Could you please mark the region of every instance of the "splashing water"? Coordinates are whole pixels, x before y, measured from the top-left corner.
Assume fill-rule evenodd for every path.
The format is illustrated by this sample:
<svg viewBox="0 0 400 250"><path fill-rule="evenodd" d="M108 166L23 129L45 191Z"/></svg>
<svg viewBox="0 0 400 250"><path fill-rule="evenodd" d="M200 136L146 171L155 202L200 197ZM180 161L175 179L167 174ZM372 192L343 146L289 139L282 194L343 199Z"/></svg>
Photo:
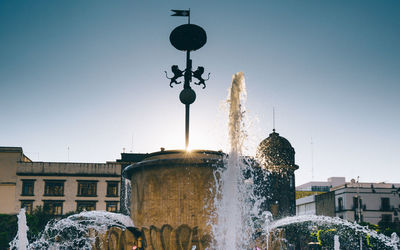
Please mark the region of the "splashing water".
<svg viewBox="0 0 400 250"><path fill-rule="evenodd" d="M352 229L355 232L364 234L376 239L381 242L388 247L397 250L399 243L399 239L394 232L390 238L373 230L371 230L364 226L341 219L337 217L322 216L312 215L302 215L300 216L286 217L279 220L273 221L268 224L264 227L264 232L268 233L277 228L306 222L311 222L315 223L319 225L334 225L341 226ZM353 237L354 236L345 235L345 237ZM340 231L337 233L340 234Z"/></svg>
<svg viewBox="0 0 400 250"><path fill-rule="evenodd" d="M134 225L130 217L120 214L101 211L94 211L86 212L87 211L72 215L64 219L57 221L51 221L48 223L38 239L32 243L28 245L28 249L91 249L95 241L95 235L90 234L94 232L100 234L105 233L108 228L112 226L116 226L125 229L128 227L133 227Z"/></svg>
<svg viewBox="0 0 400 250"><path fill-rule="evenodd" d="M28 226L27 228L26 219L25 208L22 208L17 216L18 218L18 231L16 237L10 243L10 249L12 249L25 250L29 244L27 236Z"/></svg>

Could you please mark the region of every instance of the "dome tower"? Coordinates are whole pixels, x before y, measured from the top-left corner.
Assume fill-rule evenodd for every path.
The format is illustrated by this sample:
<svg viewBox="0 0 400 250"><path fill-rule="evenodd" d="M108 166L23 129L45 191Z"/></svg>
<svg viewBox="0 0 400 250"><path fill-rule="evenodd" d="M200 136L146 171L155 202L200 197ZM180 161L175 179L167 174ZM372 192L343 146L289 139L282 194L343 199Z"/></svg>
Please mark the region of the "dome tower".
<svg viewBox="0 0 400 250"><path fill-rule="evenodd" d="M270 135L259 144L257 151L257 157L260 163L262 170L267 173L266 178L261 185L261 189L266 190L265 195L267 202L267 209L272 213L274 217L281 217L295 215L296 211L295 182L295 176L294 171L299 168L295 163L295 151L288 140L276 133L275 128Z"/></svg>

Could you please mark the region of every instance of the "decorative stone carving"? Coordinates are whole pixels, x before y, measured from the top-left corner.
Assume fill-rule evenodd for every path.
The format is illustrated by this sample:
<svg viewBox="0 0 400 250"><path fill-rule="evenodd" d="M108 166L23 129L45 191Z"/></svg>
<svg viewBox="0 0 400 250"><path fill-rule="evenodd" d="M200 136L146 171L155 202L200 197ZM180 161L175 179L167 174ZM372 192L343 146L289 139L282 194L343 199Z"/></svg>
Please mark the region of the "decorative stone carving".
<svg viewBox="0 0 400 250"><path fill-rule="evenodd" d="M93 249L97 250L104 249L110 250L119 249L127 249L131 250L133 246L137 246L141 250L191 250L195 246L197 250L203 250L208 247L211 239L210 235L206 234L202 235L197 227L192 228L184 224L175 229L173 229L170 225L166 224L160 229L154 226L148 228L144 227L140 229L136 228L123 229L118 227L110 227L107 232L103 234L99 234L96 232L90 232L90 235L95 237L95 240L93 244Z"/></svg>
<svg viewBox="0 0 400 250"><path fill-rule="evenodd" d="M161 240L163 248L166 249L176 250L176 243L175 245L176 234L172 227L170 225L166 224L162 226L161 231Z"/></svg>
<svg viewBox="0 0 400 250"><path fill-rule="evenodd" d="M161 238L160 230L154 226L152 226L151 225L150 230L151 246L155 249L161 249L163 248Z"/></svg>
<svg viewBox="0 0 400 250"><path fill-rule="evenodd" d="M176 236L177 240L178 250L189 250L191 249L192 237L192 231L190 227L184 224L184 225L179 226L176 230Z"/></svg>

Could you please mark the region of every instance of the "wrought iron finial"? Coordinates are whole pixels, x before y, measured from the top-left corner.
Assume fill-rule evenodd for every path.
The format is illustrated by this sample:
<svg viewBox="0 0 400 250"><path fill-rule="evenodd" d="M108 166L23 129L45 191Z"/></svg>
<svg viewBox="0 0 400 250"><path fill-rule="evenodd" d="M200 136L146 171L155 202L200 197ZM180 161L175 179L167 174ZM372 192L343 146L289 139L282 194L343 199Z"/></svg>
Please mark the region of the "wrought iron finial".
<svg viewBox="0 0 400 250"><path fill-rule="evenodd" d="M198 50L206 44L207 40L207 35L203 28L194 24L190 24L190 9L188 10L171 10L175 13L171 16L188 16L188 24L184 24L177 27L170 33L170 42L175 48L182 51L186 51L186 67L183 71L179 69L178 65L172 65L171 70L174 75L168 78L168 74L165 70L166 76L170 81L170 87L172 88L174 84L180 84L179 78L184 77L184 85L179 97L181 102L185 105L186 114L185 125L185 145L187 150L189 142L189 106L196 100L196 92L191 88L190 84L193 77L199 81L193 83L196 85L201 85L203 89L206 87L205 81L209 80L210 73L208 73L207 79L203 78L204 70L204 66L198 66L197 70L192 71L192 61L190 58L190 52Z"/></svg>

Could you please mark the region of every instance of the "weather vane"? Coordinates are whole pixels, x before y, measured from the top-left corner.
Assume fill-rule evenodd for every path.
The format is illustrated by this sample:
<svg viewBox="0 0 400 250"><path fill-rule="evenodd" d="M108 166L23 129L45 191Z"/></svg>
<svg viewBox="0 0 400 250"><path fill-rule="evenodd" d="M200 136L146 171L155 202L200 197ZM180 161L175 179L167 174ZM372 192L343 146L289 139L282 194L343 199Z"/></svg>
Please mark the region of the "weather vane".
<svg viewBox="0 0 400 250"><path fill-rule="evenodd" d="M172 88L174 84L180 84L179 78L183 76L184 80L183 89L179 96L180 100L185 106L185 147L187 150L189 143L189 118L190 104L194 103L196 98L196 94L190 85L192 78L196 78L199 82L194 82L195 85L201 85L203 89L206 87L205 81L209 79L210 72L206 80L202 76L204 72L204 67L200 66L194 71L192 71L192 61L190 58L190 52L197 50L204 46L207 41L206 31L198 25L190 24L190 10L171 10L175 13L171 16L184 16L188 17L188 24L184 24L177 27L170 33L170 42L175 48L182 51L186 51L186 69L182 70L179 69L178 65L174 65L170 68L174 75L170 78L165 70L166 76L170 81L170 87Z"/></svg>

